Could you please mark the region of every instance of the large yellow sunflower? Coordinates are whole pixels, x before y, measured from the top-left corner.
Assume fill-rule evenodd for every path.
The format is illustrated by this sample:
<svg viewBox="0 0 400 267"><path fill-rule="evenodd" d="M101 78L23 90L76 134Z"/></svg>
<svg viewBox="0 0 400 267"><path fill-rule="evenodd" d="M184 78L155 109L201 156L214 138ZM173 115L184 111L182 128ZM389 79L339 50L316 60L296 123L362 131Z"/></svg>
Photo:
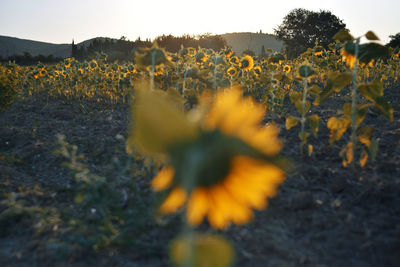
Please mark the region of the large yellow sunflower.
<svg viewBox="0 0 400 267"><path fill-rule="evenodd" d="M354 65L355 61L355 56L353 54L349 53L344 49L343 48L341 52L342 58L342 60L347 63L345 64L352 69Z"/></svg>
<svg viewBox="0 0 400 267"><path fill-rule="evenodd" d="M252 57L248 55L247 55L243 57L240 62L240 68L241 68L245 71L250 71L254 66L254 61Z"/></svg>
<svg viewBox="0 0 400 267"><path fill-rule="evenodd" d="M190 140L190 145L178 145L179 149L170 149L171 164L163 168L151 182L152 188L156 191L169 190L169 194L160 207L160 212L165 214L174 212L186 204L186 211L187 221L193 225L199 225L206 216L211 226L218 228L225 228L232 222L236 224L242 224L248 222L253 216L252 209L264 209L267 205L267 199L276 195L278 185L283 182L285 174L282 169L266 158L272 158L278 154L281 148L281 143L278 138L278 129L272 125L261 125L264 115L264 108L249 98L243 99L239 88L218 93L207 113L199 122L200 137ZM176 158L185 162L184 167L192 166L196 173L182 175L181 163L177 163ZM185 153L181 153L184 146Z"/></svg>

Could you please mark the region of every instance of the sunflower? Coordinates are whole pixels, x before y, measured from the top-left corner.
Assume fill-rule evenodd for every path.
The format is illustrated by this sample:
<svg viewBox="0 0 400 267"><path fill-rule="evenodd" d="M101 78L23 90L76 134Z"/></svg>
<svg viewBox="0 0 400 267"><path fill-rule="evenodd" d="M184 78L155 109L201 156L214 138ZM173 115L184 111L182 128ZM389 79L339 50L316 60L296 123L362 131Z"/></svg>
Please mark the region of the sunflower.
<svg viewBox="0 0 400 267"><path fill-rule="evenodd" d="M265 158L272 158L278 154L281 148L281 143L278 139L278 129L272 125L260 126L264 116L264 108L249 98L243 99L240 89L234 89L219 93L215 97L215 102L209 105L207 114L199 122L199 132L186 142L180 142L175 148L169 145L170 164L163 168L151 182L152 188L156 191L168 190L169 194L160 207L160 212L164 214L173 213L186 204L186 211L187 221L193 225L199 225L206 216L211 226L222 229L228 226L232 222L236 224L244 224L253 218L252 208L262 209L267 207L267 199L276 195L278 185L283 182L285 174L281 168ZM207 106L208 101L202 100L201 106ZM180 130L176 135L180 135Z"/></svg>
<svg viewBox="0 0 400 267"><path fill-rule="evenodd" d="M234 53L234 51L230 48L226 48L228 49L225 49L224 53L226 58L230 58Z"/></svg>
<svg viewBox="0 0 400 267"><path fill-rule="evenodd" d="M40 76L45 76L47 73L48 72L44 69L43 68L40 72Z"/></svg>
<svg viewBox="0 0 400 267"><path fill-rule="evenodd" d="M322 49L321 51L315 51L314 54L316 56L321 56L323 53Z"/></svg>
<svg viewBox="0 0 400 267"><path fill-rule="evenodd" d="M206 55L202 52L198 52L195 56L195 58L196 64L201 65L205 62L207 58Z"/></svg>
<svg viewBox="0 0 400 267"><path fill-rule="evenodd" d="M35 79L37 79L39 77L40 73L39 71L35 70L33 73L34 80Z"/></svg>
<svg viewBox="0 0 400 267"><path fill-rule="evenodd" d="M317 56L322 56L323 54L323 47L321 46L318 46L314 47L314 55Z"/></svg>
<svg viewBox="0 0 400 267"><path fill-rule="evenodd" d="M261 67L259 66L255 66L253 69L254 74L257 76L261 75L262 71Z"/></svg>
<svg viewBox="0 0 400 267"><path fill-rule="evenodd" d="M71 67L71 58L68 58L64 60L64 64L65 68L67 68Z"/></svg>
<svg viewBox="0 0 400 267"><path fill-rule="evenodd" d="M158 76L163 74L164 72L164 68L160 66L157 66L154 71L154 76Z"/></svg>
<svg viewBox="0 0 400 267"><path fill-rule="evenodd" d="M229 58L229 63L233 65L239 65L240 61L239 63L239 58L237 56L233 56Z"/></svg>
<svg viewBox="0 0 400 267"><path fill-rule="evenodd" d="M283 68L283 71L287 73L289 73L291 71L291 67L289 65L285 65Z"/></svg>
<svg viewBox="0 0 400 267"><path fill-rule="evenodd" d="M96 68L98 65L96 61L94 60L92 60L89 65L92 70Z"/></svg>
<svg viewBox="0 0 400 267"><path fill-rule="evenodd" d="M194 57L196 53L196 49L192 47L188 47L188 51L187 55L190 57Z"/></svg>
<svg viewBox="0 0 400 267"><path fill-rule="evenodd" d="M354 65L355 61L355 56L352 54L348 52L344 49L342 49L341 53L342 57L342 61L346 62L346 65L352 69Z"/></svg>
<svg viewBox="0 0 400 267"><path fill-rule="evenodd" d="M238 73L237 69L234 67L230 67L229 69L228 67L227 74L229 77L235 77Z"/></svg>
<svg viewBox="0 0 400 267"><path fill-rule="evenodd" d="M240 68L241 68L245 71L249 71L253 68L254 64L254 61L252 57L248 55L247 55L243 57L240 62Z"/></svg>
<svg viewBox="0 0 400 267"><path fill-rule="evenodd" d="M127 69L129 73L130 73L134 74L136 71L136 67L134 65L130 64L131 65L128 65Z"/></svg>

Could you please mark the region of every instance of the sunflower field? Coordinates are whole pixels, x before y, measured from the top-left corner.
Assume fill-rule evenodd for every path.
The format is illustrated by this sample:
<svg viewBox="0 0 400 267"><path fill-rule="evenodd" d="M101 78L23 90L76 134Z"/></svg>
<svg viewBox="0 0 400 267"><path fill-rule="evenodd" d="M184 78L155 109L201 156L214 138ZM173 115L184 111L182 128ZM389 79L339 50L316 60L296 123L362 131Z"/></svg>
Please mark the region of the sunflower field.
<svg viewBox="0 0 400 267"><path fill-rule="evenodd" d="M97 264L103 266L395 266L400 260L397 252L400 248L400 177L400 122L398 118L400 105L400 51L382 46L373 32L355 38L345 29L334 35L335 42L325 48L316 44L296 59L288 59L284 53L268 50L266 56L238 55L229 47L216 51L199 47L182 47L178 53L170 53L156 45L136 52L134 58L127 62L110 62L105 54L99 54L90 61L80 61L70 58L53 65L20 66L11 62L0 66L0 262L3 266L74 266Z"/></svg>

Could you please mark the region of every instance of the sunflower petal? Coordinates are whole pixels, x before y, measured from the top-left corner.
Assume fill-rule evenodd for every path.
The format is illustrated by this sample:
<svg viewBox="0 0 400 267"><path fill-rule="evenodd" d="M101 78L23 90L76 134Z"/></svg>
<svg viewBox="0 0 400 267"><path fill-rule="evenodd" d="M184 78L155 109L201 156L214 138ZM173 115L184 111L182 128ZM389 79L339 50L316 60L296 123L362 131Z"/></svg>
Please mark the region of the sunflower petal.
<svg viewBox="0 0 400 267"><path fill-rule="evenodd" d="M186 191L182 188L178 187L173 189L165 200L160 207L160 212L165 214L169 213L173 213L184 204L185 200L186 202L187 195Z"/></svg>

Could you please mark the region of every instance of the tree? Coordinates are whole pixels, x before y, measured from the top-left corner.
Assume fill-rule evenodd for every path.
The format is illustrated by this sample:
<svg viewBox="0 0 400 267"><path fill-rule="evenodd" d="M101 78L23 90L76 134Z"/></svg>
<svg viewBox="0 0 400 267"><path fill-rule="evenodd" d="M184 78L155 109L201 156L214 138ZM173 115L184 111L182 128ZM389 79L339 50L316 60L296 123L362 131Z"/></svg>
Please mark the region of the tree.
<svg viewBox="0 0 400 267"><path fill-rule="evenodd" d="M316 42L320 45L326 48L332 41L332 37L341 29L347 26L337 17L329 11L320 10L319 12L315 12L300 8L292 10L289 14L285 16L283 22L274 30L277 37L284 42L287 55L291 58L296 57L309 48L313 48Z"/></svg>
<svg viewBox="0 0 400 267"><path fill-rule="evenodd" d="M391 40L390 41L390 42L386 45L391 47L394 48L399 48L400 46L400 33L395 34L397 35L391 35L389 36Z"/></svg>

